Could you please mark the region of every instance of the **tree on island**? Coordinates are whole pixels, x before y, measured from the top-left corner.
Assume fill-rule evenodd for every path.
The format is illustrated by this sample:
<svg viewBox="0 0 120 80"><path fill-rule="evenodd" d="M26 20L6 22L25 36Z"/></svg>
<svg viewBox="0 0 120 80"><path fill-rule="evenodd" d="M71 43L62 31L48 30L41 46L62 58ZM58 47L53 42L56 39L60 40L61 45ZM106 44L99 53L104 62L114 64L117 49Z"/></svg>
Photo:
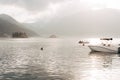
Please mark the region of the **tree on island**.
<svg viewBox="0 0 120 80"><path fill-rule="evenodd" d="M12 35L13 38L28 38L27 34L24 32L13 32Z"/></svg>

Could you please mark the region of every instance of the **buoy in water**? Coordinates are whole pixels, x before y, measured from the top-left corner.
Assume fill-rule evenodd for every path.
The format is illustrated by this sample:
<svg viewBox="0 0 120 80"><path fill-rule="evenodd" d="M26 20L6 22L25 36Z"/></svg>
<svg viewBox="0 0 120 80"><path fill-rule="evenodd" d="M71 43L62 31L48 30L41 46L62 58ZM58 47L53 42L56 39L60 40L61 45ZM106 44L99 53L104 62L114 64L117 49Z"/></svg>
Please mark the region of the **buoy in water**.
<svg viewBox="0 0 120 80"><path fill-rule="evenodd" d="M43 50L43 47L41 47L41 50Z"/></svg>

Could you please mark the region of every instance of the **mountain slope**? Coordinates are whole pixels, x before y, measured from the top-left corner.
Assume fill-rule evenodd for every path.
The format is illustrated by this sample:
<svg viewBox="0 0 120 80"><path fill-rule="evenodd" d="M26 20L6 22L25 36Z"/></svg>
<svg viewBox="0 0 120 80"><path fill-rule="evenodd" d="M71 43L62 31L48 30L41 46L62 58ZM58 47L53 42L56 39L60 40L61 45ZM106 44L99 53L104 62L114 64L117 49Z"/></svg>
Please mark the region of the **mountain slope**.
<svg viewBox="0 0 120 80"><path fill-rule="evenodd" d="M11 17L5 14L1 14L0 17L0 37L4 37L4 35L11 36L13 32L23 32L27 33L27 34L29 37L36 36L38 35L34 32L28 29L27 29L21 24L15 20Z"/></svg>

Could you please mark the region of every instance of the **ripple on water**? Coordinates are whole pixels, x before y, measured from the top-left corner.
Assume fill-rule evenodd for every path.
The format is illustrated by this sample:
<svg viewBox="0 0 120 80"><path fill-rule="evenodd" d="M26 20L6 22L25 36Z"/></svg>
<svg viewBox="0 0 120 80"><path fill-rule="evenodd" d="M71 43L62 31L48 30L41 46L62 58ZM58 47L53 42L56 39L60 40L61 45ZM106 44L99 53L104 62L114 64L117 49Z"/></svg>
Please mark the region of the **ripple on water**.
<svg viewBox="0 0 120 80"><path fill-rule="evenodd" d="M0 42L0 80L119 80L120 78L119 74L120 72L120 58L118 54L94 53L89 53L89 48L87 47L83 47L75 43L73 42L75 41L65 40L55 40L49 39L51 40L37 41L33 41L29 42L25 41L21 42L17 41L18 42L13 41L5 42ZM45 49L42 51L40 50L42 46Z"/></svg>

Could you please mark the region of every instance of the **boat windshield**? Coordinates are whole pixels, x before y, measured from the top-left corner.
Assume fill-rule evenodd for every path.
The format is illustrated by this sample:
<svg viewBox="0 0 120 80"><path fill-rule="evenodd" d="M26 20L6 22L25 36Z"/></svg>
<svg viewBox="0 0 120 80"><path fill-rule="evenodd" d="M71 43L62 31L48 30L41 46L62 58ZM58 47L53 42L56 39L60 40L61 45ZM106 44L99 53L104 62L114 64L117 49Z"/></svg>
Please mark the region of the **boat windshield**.
<svg viewBox="0 0 120 80"><path fill-rule="evenodd" d="M107 41L112 40L113 40L113 38L100 38L100 40L109 40Z"/></svg>
<svg viewBox="0 0 120 80"><path fill-rule="evenodd" d="M101 42L103 46L111 46L111 41L114 39L112 38L101 38L99 39L104 41Z"/></svg>

